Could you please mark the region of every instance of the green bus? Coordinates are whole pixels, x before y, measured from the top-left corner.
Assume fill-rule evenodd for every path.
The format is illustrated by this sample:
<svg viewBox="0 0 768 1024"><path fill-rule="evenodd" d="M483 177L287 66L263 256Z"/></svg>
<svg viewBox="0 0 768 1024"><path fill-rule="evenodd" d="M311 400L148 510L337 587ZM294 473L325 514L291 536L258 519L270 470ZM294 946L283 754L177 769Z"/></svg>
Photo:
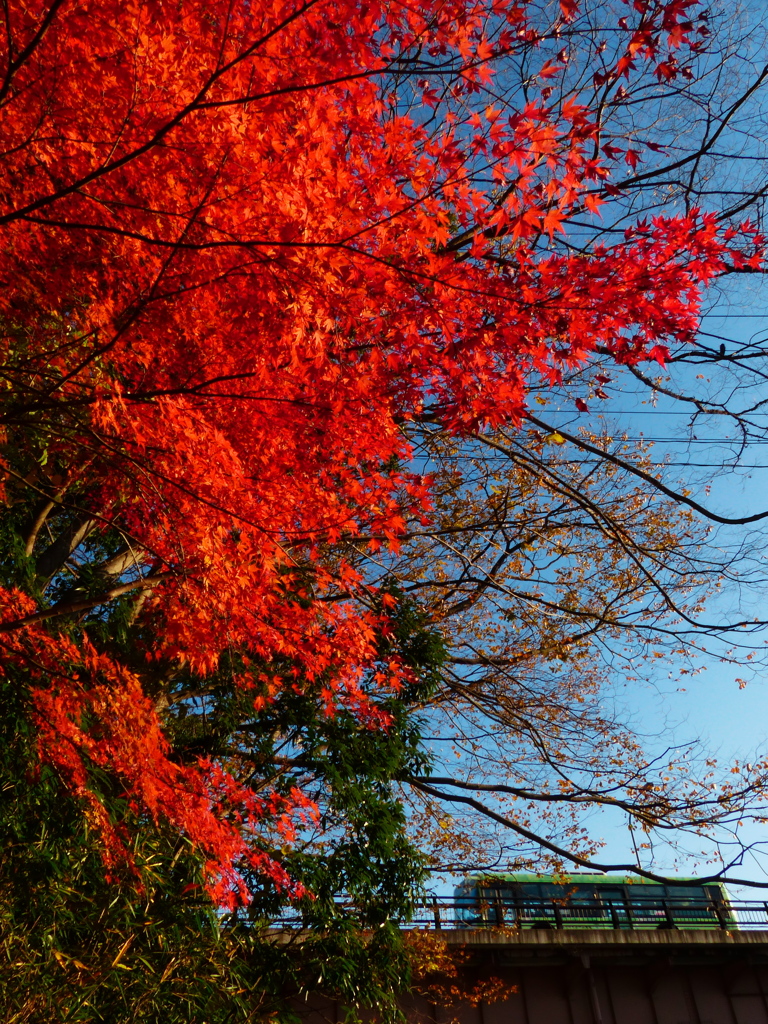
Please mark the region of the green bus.
<svg viewBox="0 0 768 1024"><path fill-rule="evenodd" d="M576 873L555 876L516 873L468 876L454 891L456 925L460 927L483 927L591 929L642 929L665 928L694 929L737 929L725 886L716 882L701 884L692 879L671 878L662 883L619 875Z"/></svg>

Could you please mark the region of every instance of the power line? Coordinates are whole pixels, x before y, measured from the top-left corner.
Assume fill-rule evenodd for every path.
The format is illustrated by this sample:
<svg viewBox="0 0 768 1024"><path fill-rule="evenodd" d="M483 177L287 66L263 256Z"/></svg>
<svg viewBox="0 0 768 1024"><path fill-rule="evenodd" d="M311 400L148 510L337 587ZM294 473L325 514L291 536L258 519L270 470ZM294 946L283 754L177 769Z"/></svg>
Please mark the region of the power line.
<svg viewBox="0 0 768 1024"><path fill-rule="evenodd" d="M768 464L751 464L738 462L732 465L727 465L722 462L718 463L709 463L684 461L643 462L643 464L653 468L705 468L713 470L719 470L768 469ZM552 465L594 465L596 459L563 459ZM477 461L488 462L497 461L502 462L506 461L502 456L496 457L477 457ZM456 459L467 461L473 460L474 456L455 456Z"/></svg>
<svg viewBox="0 0 768 1024"><path fill-rule="evenodd" d="M692 417L696 415L723 415L719 412L713 413L701 413L688 410L672 410L656 409L652 409L608 410L596 412L599 417L618 415L626 415L630 416L639 415L656 415ZM761 416L768 416L768 411L757 411L749 414L750 418ZM557 412L572 415L571 410L554 410ZM726 414L729 415L741 415L739 414Z"/></svg>
<svg viewBox="0 0 768 1024"><path fill-rule="evenodd" d="M745 443L742 438L734 437L699 438L695 437L668 437L643 435L631 436L617 433L616 439L626 443L639 442L667 444L730 445L740 446ZM762 443L761 439L753 439L749 444ZM558 427L552 426L555 431Z"/></svg>

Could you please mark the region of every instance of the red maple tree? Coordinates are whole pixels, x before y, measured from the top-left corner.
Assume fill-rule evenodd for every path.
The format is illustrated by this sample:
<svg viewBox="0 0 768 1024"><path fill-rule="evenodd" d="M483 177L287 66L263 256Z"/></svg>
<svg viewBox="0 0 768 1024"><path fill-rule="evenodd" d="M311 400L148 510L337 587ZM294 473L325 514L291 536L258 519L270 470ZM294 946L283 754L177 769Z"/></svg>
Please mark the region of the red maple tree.
<svg viewBox="0 0 768 1024"><path fill-rule="evenodd" d="M725 267L759 259L760 240L749 226L736 238L700 212L637 225L612 247L549 253L541 244L610 197L611 163L637 164L638 151L602 145L594 113L575 96L555 106L551 86L567 58L545 59L544 44L565 37L580 5L568 0L545 31L529 5L511 0L419 0L415 4L354 0L201 1L13 0L7 4L0 92L3 394L8 494L30 487L42 502L26 541L34 554L51 507L71 512L66 555L88 535L119 537L121 546L89 594L55 596L56 552L38 559L37 584L0 589L5 661L31 674L41 754L83 799L105 838L107 860L120 855L121 839L89 787L87 764L115 772L135 808L188 833L207 853L213 893L222 902L246 896L236 868L242 857L283 885L291 883L251 838L267 820L290 836L293 816L312 813L304 797L255 796L211 762L180 766L169 757L159 704L135 670L63 625L135 591L146 660L183 663L204 676L228 649L244 650L259 668L258 703L285 685L322 685L329 714L339 701L381 727L359 684L374 663L381 617L355 599L367 587L344 561L342 545L364 532L396 546L405 510L430 516L429 480L406 470L411 455L399 424L421 416L461 433L519 419L530 375L553 377L599 348L624 362L665 356L665 342L693 337L701 288ZM668 80L698 39L694 0L636 1L614 28L621 40L612 63L594 70L602 81L631 83L637 67ZM484 87L523 51L541 66L516 110L487 105ZM398 687L403 670L395 663L376 668L380 687Z"/></svg>

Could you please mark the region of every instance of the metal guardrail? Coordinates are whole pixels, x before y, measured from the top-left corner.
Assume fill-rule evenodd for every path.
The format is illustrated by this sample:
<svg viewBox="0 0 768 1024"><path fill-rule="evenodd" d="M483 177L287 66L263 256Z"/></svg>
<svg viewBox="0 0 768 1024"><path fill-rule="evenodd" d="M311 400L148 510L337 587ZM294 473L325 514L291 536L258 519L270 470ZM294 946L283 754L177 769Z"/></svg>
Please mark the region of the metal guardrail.
<svg viewBox="0 0 768 1024"><path fill-rule="evenodd" d="M467 898L456 901L436 900L418 908L410 926L432 928L437 930L465 928L643 930L671 928L682 930L768 930L768 902L732 901L724 902L705 899L677 898L667 896L658 898L638 897L615 899L602 899L551 900L534 898L474 900Z"/></svg>
<svg viewBox="0 0 768 1024"><path fill-rule="evenodd" d="M768 931L768 901L716 901L704 899L631 897L626 899L552 900L531 898L475 900L464 898L458 900L434 899L417 906L412 920L398 922L403 929L457 930L478 929L526 930L530 929L583 930L647 930L657 929L743 931L754 930ZM272 928L301 929L308 927L300 913L289 913L269 922ZM338 907L340 915L356 917L354 905L339 901Z"/></svg>

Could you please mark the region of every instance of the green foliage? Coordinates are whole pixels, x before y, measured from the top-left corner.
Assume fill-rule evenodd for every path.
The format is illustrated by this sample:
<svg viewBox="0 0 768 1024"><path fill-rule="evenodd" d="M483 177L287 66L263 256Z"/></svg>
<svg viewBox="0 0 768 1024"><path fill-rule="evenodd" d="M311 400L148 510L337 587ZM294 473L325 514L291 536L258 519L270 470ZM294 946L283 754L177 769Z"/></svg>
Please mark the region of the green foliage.
<svg viewBox="0 0 768 1024"><path fill-rule="evenodd" d="M322 681L286 688L257 712L253 704L258 690L247 691L231 682L247 663L235 652L205 681L165 666L145 670L157 694L165 696L167 733L178 761L210 757L258 791L267 787L280 794L298 786L317 803L319 817L307 817L291 843L265 832L262 843L310 893L297 904L260 876L249 879L255 897L249 906L225 920L202 895L203 863L189 842L148 820L136 820L117 779L90 765L90 783L118 828L132 837L132 863L106 876L99 833L50 768L38 762L24 674L16 670L1 682L0 703L0 997L8 1022L216 1022L293 1019L292 1001L315 992L340 1001L354 1018L373 1007L384 1020L397 1018L396 997L408 976L410 962L395 922L408 918L426 873L422 858L407 838L397 779L429 770L414 704L417 694L425 695L443 650L441 641L413 606L402 600L392 613L391 629L381 641L382 661L397 653L427 680L376 698L378 709L390 719L386 728L367 728L350 708L328 715L322 699ZM88 629L99 644L109 644L106 633ZM280 923L291 916L294 930L281 933ZM249 671L258 677L260 667L248 662ZM295 925L304 929L298 942Z"/></svg>
<svg viewBox="0 0 768 1024"><path fill-rule="evenodd" d="M262 876L249 877L253 902L225 919L204 896L204 859L187 839L133 811L121 779L89 762L88 785L130 846L131 864L105 869L102 830L53 769L39 760L28 689L47 685L31 661L28 670L17 660L0 679L0 999L7 1022L155 1022L166 1024L293 1020L295 1001L310 993L341 1001L353 1018L372 1008L385 1020L397 1018L396 997L408 976L410 961L395 923L409 917L425 876L424 860L407 837L398 779L429 772L417 709L433 692L445 653L442 639L415 604L388 584L396 603L383 608L388 624L379 639L379 658L362 687L388 725L369 727L354 707L337 706L331 714L323 694L329 679L303 680L290 662L268 665L292 682L264 701L266 666L245 652L229 650L212 674L202 679L184 666L145 657L152 642L145 623L132 614L135 594L56 620L56 629L75 639L85 634L94 646L133 669L158 707L174 761L187 765L202 758L219 763L258 794L290 794L296 787L317 804L318 815L299 823L294 841L266 830L259 842L310 894L296 903ZM0 584L34 593L42 608L93 598L131 574L107 575L104 567L125 549L125 538L101 522L89 529L72 549L52 550L58 538L72 537L83 523L84 484L68 483L67 506L48 503L26 485L42 476L49 494L64 471L51 449L44 468L32 443L8 455L25 486L7 485L7 504L0 528ZM375 676L395 656L414 673L398 693L381 688ZM303 927L300 940L279 928L286 917ZM28 556L29 537L38 520L42 523Z"/></svg>
<svg viewBox="0 0 768 1024"><path fill-rule="evenodd" d="M280 971L266 971L269 956L277 962L277 951L253 934L222 933L212 907L200 899L201 865L187 842L147 823L135 823L134 866L107 880L96 834L50 770L35 764L33 737L29 735L19 688L5 681L0 699L3 708L0 765L0 997L6 1022L156 1022L166 1024L185 1021L228 1022L262 1019L276 1008ZM263 983L253 990L256 954L261 978L275 977L272 991ZM127 812L115 799L112 812L127 821Z"/></svg>

